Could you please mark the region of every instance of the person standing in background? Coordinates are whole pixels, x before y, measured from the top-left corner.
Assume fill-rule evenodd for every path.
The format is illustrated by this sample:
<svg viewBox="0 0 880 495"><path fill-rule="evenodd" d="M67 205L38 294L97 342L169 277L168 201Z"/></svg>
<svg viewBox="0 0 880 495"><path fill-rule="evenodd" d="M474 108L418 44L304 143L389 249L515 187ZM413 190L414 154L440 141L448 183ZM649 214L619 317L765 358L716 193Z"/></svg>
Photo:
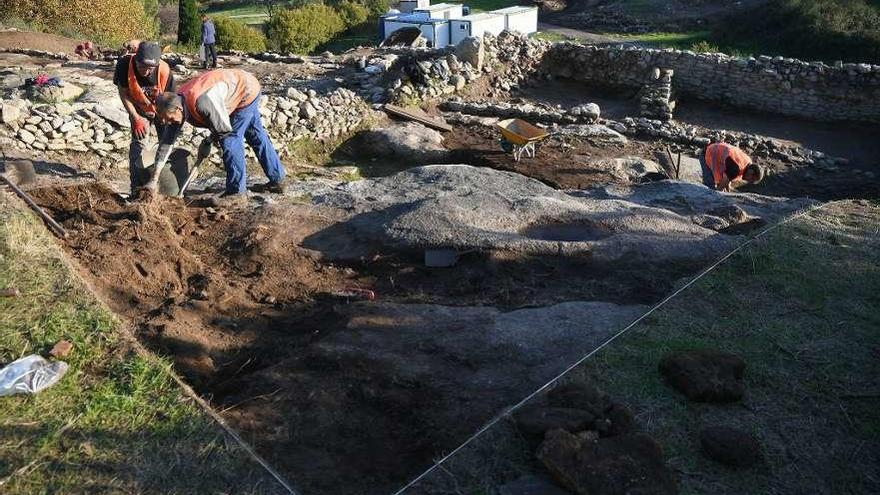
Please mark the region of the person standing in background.
<svg viewBox="0 0 880 495"><path fill-rule="evenodd" d="M201 42L204 46L205 56L203 62L203 69L207 69L209 59L210 57L212 69L217 67L217 58L215 45L216 43L216 35L215 26L207 14L203 14L202 19L202 23Z"/></svg>

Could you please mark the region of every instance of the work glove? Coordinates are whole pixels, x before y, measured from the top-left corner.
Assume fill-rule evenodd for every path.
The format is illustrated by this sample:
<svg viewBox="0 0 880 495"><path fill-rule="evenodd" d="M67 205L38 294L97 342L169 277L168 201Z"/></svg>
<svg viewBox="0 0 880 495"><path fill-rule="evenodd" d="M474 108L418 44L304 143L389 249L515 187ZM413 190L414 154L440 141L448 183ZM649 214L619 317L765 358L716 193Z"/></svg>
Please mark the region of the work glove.
<svg viewBox="0 0 880 495"><path fill-rule="evenodd" d="M205 138L198 147L197 154L195 161L196 166L200 165L203 161L209 157L212 146L212 142L210 138Z"/></svg>
<svg viewBox="0 0 880 495"><path fill-rule="evenodd" d="M137 139L144 139L147 134L147 129L148 123L147 119L143 118L139 116L136 116L131 119L131 125L132 131L134 135Z"/></svg>

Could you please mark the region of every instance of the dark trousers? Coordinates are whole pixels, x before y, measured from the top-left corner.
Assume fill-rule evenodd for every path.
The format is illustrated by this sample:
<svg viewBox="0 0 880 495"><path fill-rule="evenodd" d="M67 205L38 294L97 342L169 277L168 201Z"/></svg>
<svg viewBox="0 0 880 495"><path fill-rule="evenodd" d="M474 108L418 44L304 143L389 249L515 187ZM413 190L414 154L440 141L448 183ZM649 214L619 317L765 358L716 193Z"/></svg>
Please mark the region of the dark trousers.
<svg viewBox="0 0 880 495"><path fill-rule="evenodd" d="M205 59L203 63L203 68L207 68L209 59L211 62L211 67L216 69L217 65L217 58L215 44L205 44Z"/></svg>
<svg viewBox="0 0 880 495"><path fill-rule="evenodd" d="M133 132L129 150L129 161L130 183L132 193L138 188L145 186L151 177L154 163L144 163L143 158L143 153L147 145L154 141L149 137L151 126L147 126L147 135L142 139L138 139ZM166 126L155 120L152 124L155 130L158 141L163 134Z"/></svg>

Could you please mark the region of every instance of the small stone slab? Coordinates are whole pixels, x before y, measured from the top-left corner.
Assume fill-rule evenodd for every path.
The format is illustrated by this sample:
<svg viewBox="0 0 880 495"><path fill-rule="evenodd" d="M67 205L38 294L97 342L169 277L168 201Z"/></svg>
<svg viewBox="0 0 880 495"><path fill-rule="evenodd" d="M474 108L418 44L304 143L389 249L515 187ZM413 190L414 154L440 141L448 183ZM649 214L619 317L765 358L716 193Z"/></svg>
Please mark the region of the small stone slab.
<svg viewBox="0 0 880 495"><path fill-rule="evenodd" d="M685 395L688 399L698 402L726 403L738 401L744 396L744 386L742 380L746 366L745 362L737 356L724 352L709 350L696 350L674 353L664 357L659 364L659 372L673 388Z"/></svg>
<svg viewBox="0 0 880 495"><path fill-rule="evenodd" d="M599 438L592 432L576 435L560 430L547 432L547 437L539 449L537 455L556 481L573 492L584 495L615 495L628 494L651 495L671 495L677 493L675 478L666 466L661 446L652 437L642 434L636 434L607 438Z"/></svg>

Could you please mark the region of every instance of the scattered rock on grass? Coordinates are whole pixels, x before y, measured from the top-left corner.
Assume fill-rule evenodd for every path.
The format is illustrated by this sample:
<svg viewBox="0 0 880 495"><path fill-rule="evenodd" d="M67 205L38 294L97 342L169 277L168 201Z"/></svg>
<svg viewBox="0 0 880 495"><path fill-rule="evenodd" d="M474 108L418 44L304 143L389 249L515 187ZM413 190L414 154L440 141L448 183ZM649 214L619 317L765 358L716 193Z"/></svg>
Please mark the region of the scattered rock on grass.
<svg viewBox="0 0 880 495"><path fill-rule="evenodd" d="M593 413L580 409L536 405L520 409L514 416L517 426L525 434L542 438L547 431L560 429L573 433L590 429L597 417Z"/></svg>
<svg viewBox="0 0 880 495"><path fill-rule="evenodd" d="M609 409L605 411L604 415L596 420L594 424L594 429L603 437L612 437L622 435L633 431L635 427L635 418L631 411L623 405L616 403L612 403Z"/></svg>
<svg viewBox="0 0 880 495"><path fill-rule="evenodd" d="M744 386L742 380L746 365L744 361L737 356L719 351L705 350L695 350L675 353L665 356L659 364L659 371L670 385L691 400L699 402L716 402L720 403L737 401L741 399L744 393Z"/></svg>
<svg viewBox="0 0 880 495"><path fill-rule="evenodd" d="M711 426L703 429L700 433L700 443L704 453L707 457L722 464L733 467L750 467L761 460L761 447L755 436L748 432L725 426Z"/></svg>
<svg viewBox="0 0 880 495"><path fill-rule="evenodd" d="M560 485L580 495L622 495L626 494L655 495L673 494L677 492L676 484L672 474L665 465L662 449L654 439L644 434L637 434L601 439L592 431L576 435L560 430L556 430L548 433L538 452L538 457Z"/></svg>
<svg viewBox="0 0 880 495"><path fill-rule="evenodd" d="M61 359L65 358L69 355L73 348L73 344L66 340L60 340L53 346L49 353L53 357L57 359Z"/></svg>
<svg viewBox="0 0 880 495"><path fill-rule="evenodd" d="M596 417L601 416L611 405L609 397L603 392L594 386L587 384L578 384L571 383L558 386L550 391L547 396L549 404L556 407L563 407L581 409L591 412Z"/></svg>

